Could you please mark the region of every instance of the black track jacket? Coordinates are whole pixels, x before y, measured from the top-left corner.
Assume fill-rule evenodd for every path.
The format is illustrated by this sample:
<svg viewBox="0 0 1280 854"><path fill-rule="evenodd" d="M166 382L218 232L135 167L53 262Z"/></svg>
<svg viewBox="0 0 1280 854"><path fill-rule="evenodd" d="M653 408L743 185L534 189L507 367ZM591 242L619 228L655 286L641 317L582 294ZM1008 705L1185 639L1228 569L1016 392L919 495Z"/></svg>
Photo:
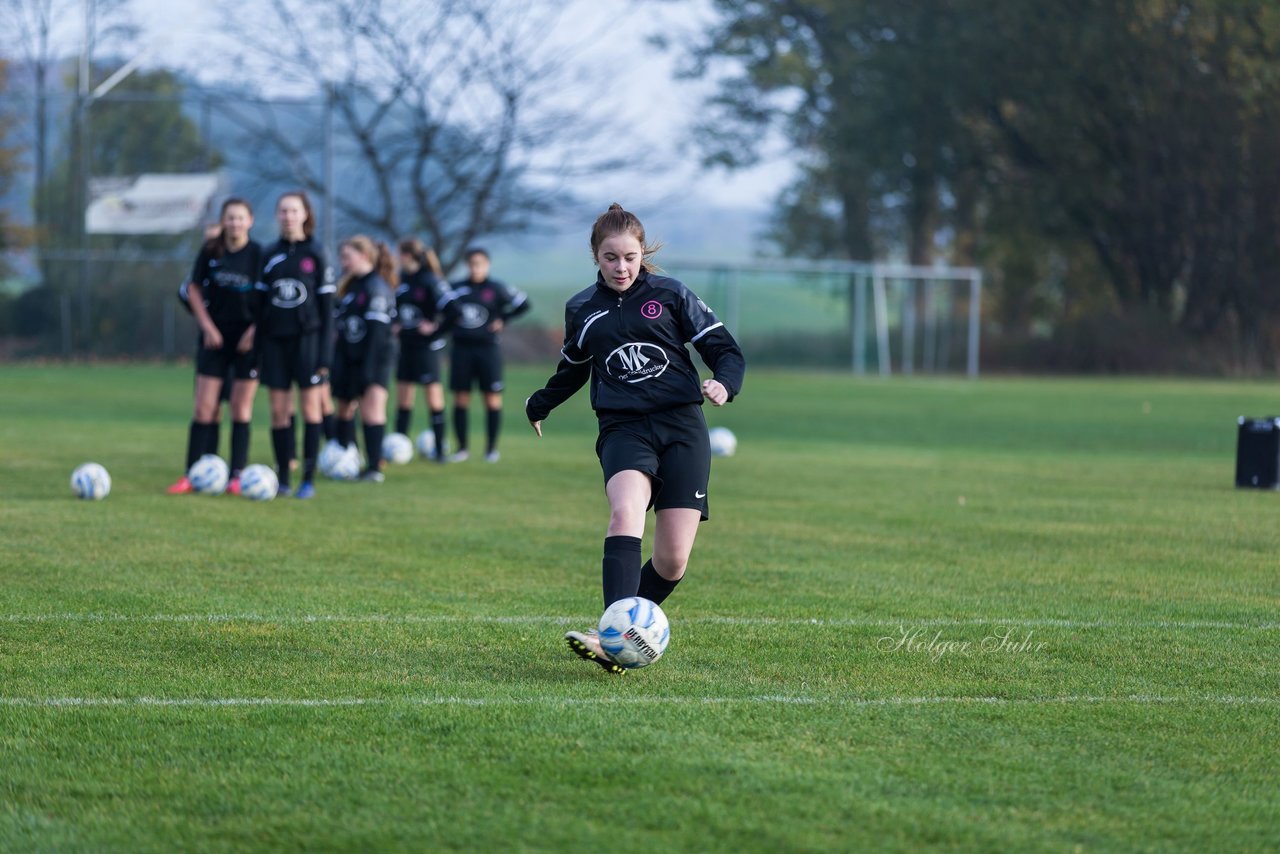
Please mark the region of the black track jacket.
<svg viewBox="0 0 1280 854"><path fill-rule="evenodd" d="M703 401L700 378L685 344L693 344L718 381L728 390L730 401L741 391L746 362L737 342L709 308L679 280L642 271L632 286L621 294L609 288L598 274L596 283L566 302L566 334L557 371L526 403L526 414L530 421L541 421L591 379L591 405L598 414L622 413L645 414Z"/></svg>

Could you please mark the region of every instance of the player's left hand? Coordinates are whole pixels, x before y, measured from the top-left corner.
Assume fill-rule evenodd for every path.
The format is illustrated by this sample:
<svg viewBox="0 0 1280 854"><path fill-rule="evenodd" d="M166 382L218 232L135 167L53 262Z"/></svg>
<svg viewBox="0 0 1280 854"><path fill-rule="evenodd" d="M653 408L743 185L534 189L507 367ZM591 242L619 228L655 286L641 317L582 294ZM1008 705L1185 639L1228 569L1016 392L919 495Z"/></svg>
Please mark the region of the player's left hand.
<svg viewBox="0 0 1280 854"><path fill-rule="evenodd" d="M255 337L255 327L251 326L244 333L238 342L237 349L238 353L248 353L253 349Z"/></svg>
<svg viewBox="0 0 1280 854"><path fill-rule="evenodd" d="M721 406L728 401L728 391L720 382L714 379L707 379L702 384L702 394L715 406Z"/></svg>
<svg viewBox="0 0 1280 854"><path fill-rule="evenodd" d="M427 320L424 320L419 323L417 331L420 335L427 336L431 335L439 328L437 324Z"/></svg>
<svg viewBox="0 0 1280 854"><path fill-rule="evenodd" d="M499 318L492 321L488 326L488 331L495 333L500 332L504 327L504 321L500 318Z"/></svg>
<svg viewBox="0 0 1280 854"><path fill-rule="evenodd" d="M530 425L540 439L542 437L541 420L536 421L530 420ZM527 412L528 403L531 398L526 398L525 404Z"/></svg>

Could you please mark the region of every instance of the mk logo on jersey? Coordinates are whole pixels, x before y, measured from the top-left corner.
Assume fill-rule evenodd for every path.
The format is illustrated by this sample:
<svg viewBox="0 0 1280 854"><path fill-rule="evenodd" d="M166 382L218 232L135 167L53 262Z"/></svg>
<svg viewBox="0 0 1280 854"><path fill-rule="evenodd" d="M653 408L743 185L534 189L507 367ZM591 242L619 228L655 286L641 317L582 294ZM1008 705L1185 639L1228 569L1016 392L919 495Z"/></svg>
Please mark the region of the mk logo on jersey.
<svg viewBox="0 0 1280 854"><path fill-rule="evenodd" d="M272 306L287 309L295 308L305 302L307 297L307 289L303 283L295 279L281 279L273 282Z"/></svg>
<svg viewBox="0 0 1280 854"><path fill-rule="evenodd" d="M483 327L489 319L489 310L483 306L475 303L462 303L459 308L460 314L458 325L467 329L477 329Z"/></svg>
<svg viewBox="0 0 1280 854"><path fill-rule="evenodd" d="M404 327L415 327L420 323L423 318L422 314L418 307L411 303L406 303L398 306L398 313L400 321Z"/></svg>
<svg viewBox="0 0 1280 854"><path fill-rule="evenodd" d="M652 343L640 342L626 344L613 351L606 361L609 375L629 383L637 383L660 376L669 366L668 356L662 348Z"/></svg>

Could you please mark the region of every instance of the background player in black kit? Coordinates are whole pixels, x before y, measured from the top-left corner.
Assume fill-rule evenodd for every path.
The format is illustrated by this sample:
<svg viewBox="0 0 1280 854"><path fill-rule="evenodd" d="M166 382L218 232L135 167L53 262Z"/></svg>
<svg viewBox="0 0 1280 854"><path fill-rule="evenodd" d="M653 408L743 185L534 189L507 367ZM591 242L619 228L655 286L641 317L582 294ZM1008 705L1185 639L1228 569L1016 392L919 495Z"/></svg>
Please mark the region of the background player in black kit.
<svg viewBox="0 0 1280 854"><path fill-rule="evenodd" d="M468 414L472 386L477 383L485 396L487 436L486 461L498 461L497 443L501 422L502 396L502 356L497 336L507 321L528 311L529 303L524 293L489 278L490 258L485 249L473 248L466 253L469 276L467 280L452 286L452 297L447 307L452 330L451 371L450 386L454 394L454 423L458 449L451 459L461 461L468 459Z"/></svg>
<svg viewBox="0 0 1280 854"><path fill-rule="evenodd" d="M416 239L405 239L398 243L401 281L396 291L396 304L400 349L397 371L397 412L395 428L398 433L409 434L416 388L422 385L430 416L430 423L435 439L435 461L444 461L445 435L444 398L441 377L439 352L447 345L443 336L441 311L449 298L440 263L434 251Z"/></svg>
<svg viewBox="0 0 1280 854"><path fill-rule="evenodd" d="M291 389L296 383L304 424L303 459L303 480L296 494L301 500L314 497L314 475L321 437L325 386L333 354L333 295L336 289L329 274L322 249L314 241L315 219L309 199L301 190L283 194L277 202L276 215L281 237L263 251L263 271L257 286L262 294L257 336L261 355L261 377L270 390L272 437L281 494L291 494L291 462L296 456L296 433Z"/></svg>
<svg viewBox="0 0 1280 854"><path fill-rule="evenodd" d="M257 299L254 288L261 265L261 248L249 238L253 220L251 207L243 199L229 198L221 205L219 233L203 244L186 287L187 302L200 328L194 413L189 432L186 469L203 454L217 452L217 416L225 378L234 374L231 399L232 425L230 470L234 478L247 463L253 398L257 389L255 338ZM167 490L171 494L184 494L194 491L186 473Z"/></svg>
<svg viewBox="0 0 1280 854"><path fill-rule="evenodd" d="M661 604L683 577L700 521L709 517L707 499L710 465L708 430L700 406L704 397L717 407L733 399L741 389L746 364L738 344L706 305L680 281L656 274L649 260L656 248L646 245L644 228L635 216L614 203L594 224L590 243L599 271L596 283L566 303L566 333L561 362L547 384L526 401L526 415L540 437L542 420L588 381L600 431L596 446L603 472L610 511L602 568L604 606L635 594ZM594 630L565 634L572 651L614 673L626 672L605 655ZM641 544L648 507L657 509L652 559L641 566ZM692 344L714 375L702 382L685 345Z"/></svg>
<svg viewBox="0 0 1280 854"><path fill-rule="evenodd" d="M395 313L393 287L397 279L394 262L389 246L358 234L344 242L340 249L340 260L344 274L337 287L337 321L338 336L331 376L332 391L337 402L338 440L347 447L355 442L354 414L358 405L363 423L368 467L361 475L362 480L382 482L381 464L389 381L394 355L394 343L390 332Z"/></svg>

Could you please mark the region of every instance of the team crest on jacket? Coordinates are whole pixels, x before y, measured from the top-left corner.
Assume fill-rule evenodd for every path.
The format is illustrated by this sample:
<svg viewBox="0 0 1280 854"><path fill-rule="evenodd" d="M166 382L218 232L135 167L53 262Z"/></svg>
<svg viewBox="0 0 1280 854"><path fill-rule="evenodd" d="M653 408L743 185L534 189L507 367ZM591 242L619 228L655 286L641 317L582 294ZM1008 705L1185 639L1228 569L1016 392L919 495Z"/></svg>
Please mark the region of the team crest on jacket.
<svg viewBox="0 0 1280 854"><path fill-rule="evenodd" d="M644 317L651 320L657 319L661 316L663 309L662 303L656 300L651 300L642 304L641 312Z"/></svg>
<svg viewBox="0 0 1280 854"><path fill-rule="evenodd" d="M315 261L309 257L303 257L300 262L300 268L304 273L311 274L315 272L316 266Z"/></svg>
<svg viewBox="0 0 1280 854"><path fill-rule="evenodd" d="M406 303L398 307L398 314L403 326L407 328L415 327L423 320L423 315L417 306L411 303Z"/></svg>
<svg viewBox="0 0 1280 854"><path fill-rule="evenodd" d="M278 279L273 284L272 306L287 309L295 308L305 302L307 297L307 289L303 283L295 279Z"/></svg>
<svg viewBox="0 0 1280 854"><path fill-rule="evenodd" d="M367 330L364 318L354 315L350 315L345 318L343 322L343 335L345 340L349 343L354 344L358 343L364 339Z"/></svg>
<svg viewBox="0 0 1280 854"><path fill-rule="evenodd" d="M638 383L660 376L670 364L669 359L664 349L654 344L646 342L632 342L624 345L614 350L605 361L610 376L629 383Z"/></svg>
<svg viewBox="0 0 1280 854"><path fill-rule="evenodd" d="M458 322L459 327L470 329L477 329L483 327L489 319L489 310L483 306L475 303L462 303L459 307L460 316Z"/></svg>

